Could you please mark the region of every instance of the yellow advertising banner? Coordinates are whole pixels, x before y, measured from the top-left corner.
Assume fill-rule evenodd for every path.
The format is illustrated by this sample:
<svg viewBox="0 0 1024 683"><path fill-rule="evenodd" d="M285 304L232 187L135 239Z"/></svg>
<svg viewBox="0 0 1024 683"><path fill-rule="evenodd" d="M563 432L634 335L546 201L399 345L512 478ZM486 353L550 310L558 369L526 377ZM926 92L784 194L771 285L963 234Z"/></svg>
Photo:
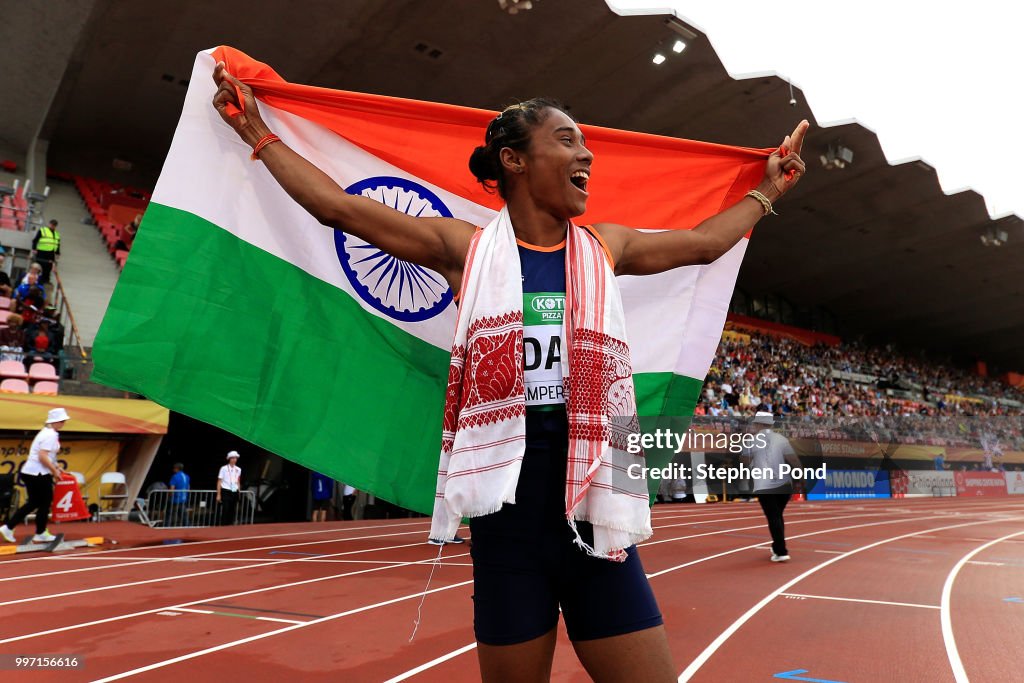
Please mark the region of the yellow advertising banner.
<svg viewBox="0 0 1024 683"><path fill-rule="evenodd" d="M795 438L790 441L799 456L813 456L859 458L881 458L887 454L894 459L913 460L932 460L936 457L945 454L946 448L941 446L913 444L901 444L894 446L884 443L878 444L874 443L839 440L819 440Z"/></svg>
<svg viewBox="0 0 1024 683"><path fill-rule="evenodd" d="M100 494L100 478L103 473L117 471L121 443L114 440L83 440L77 441L65 439L62 434L60 452L57 459L67 472L80 472L87 481L82 488L82 495L87 498L87 503L98 503ZM28 456L33 436L25 439L0 439L0 474L7 474L19 471ZM22 493L22 503L26 499Z"/></svg>
<svg viewBox="0 0 1024 683"><path fill-rule="evenodd" d="M950 463L969 462L984 462L986 455L985 449L979 448L952 447L947 449L946 461ZM1007 450L1003 452L1001 456L996 456L992 458L993 463L1016 464L1024 464L1024 452Z"/></svg>
<svg viewBox="0 0 1024 683"><path fill-rule="evenodd" d="M738 342L748 345L751 339L750 335L730 330L724 330L722 333L722 339L727 341Z"/></svg>
<svg viewBox="0 0 1024 683"><path fill-rule="evenodd" d="M43 426L49 409L56 407L64 407L71 417L64 432L114 433L119 434L166 434L170 411L148 400L64 396L56 397L2 394L0 398L0 430L38 431Z"/></svg>

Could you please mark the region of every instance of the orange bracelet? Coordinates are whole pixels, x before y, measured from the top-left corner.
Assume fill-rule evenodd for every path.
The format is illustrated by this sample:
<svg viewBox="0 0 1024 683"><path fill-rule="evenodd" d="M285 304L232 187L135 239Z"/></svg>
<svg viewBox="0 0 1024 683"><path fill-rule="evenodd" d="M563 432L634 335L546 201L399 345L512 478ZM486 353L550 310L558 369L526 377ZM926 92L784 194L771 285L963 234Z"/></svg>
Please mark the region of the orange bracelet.
<svg viewBox="0 0 1024 683"><path fill-rule="evenodd" d="M280 141L280 139L277 135L270 133L261 138L255 146L251 155L251 160L257 161L259 153L268 145L274 142Z"/></svg>

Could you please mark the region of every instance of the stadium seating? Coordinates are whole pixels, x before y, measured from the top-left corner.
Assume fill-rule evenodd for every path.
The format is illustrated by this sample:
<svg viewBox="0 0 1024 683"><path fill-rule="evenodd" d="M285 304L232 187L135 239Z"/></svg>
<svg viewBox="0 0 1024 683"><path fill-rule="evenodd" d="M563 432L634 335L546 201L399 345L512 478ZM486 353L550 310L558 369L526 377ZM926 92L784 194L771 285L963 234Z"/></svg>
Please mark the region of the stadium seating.
<svg viewBox="0 0 1024 683"><path fill-rule="evenodd" d="M3 379L0 383L0 393L29 394L29 384L23 380L17 379Z"/></svg>
<svg viewBox="0 0 1024 683"><path fill-rule="evenodd" d="M759 410L797 416L883 416L916 414L971 415L1021 415L1024 393L1002 382L921 358L902 355L892 348L870 347L854 344L802 343L797 337L768 330L755 332L745 325L743 331L726 331L705 381L697 409L697 415L748 416Z"/></svg>
<svg viewBox="0 0 1024 683"><path fill-rule="evenodd" d="M28 377L28 373L26 373L22 362L17 360L5 360L0 362L0 378L9 379L26 380Z"/></svg>
<svg viewBox="0 0 1024 683"><path fill-rule="evenodd" d="M126 187L94 179L75 176L74 183L86 206L109 252L118 264L119 268L123 268L127 259L127 254L131 247L125 227L137 213L143 213L150 199L151 193L137 188ZM127 249L117 249L119 243L129 245Z"/></svg>
<svg viewBox="0 0 1024 683"><path fill-rule="evenodd" d="M53 365L48 363L37 362L32 364L29 370L28 377L29 381L35 382L40 381L49 381L54 382L60 379Z"/></svg>
<svg viewBox="0 0 1024 683"><path fill-rule="evenodd" d="M40 395L55 396L59 395L59 383L52 381L38 381L32 385L31 394Z"/></svg>

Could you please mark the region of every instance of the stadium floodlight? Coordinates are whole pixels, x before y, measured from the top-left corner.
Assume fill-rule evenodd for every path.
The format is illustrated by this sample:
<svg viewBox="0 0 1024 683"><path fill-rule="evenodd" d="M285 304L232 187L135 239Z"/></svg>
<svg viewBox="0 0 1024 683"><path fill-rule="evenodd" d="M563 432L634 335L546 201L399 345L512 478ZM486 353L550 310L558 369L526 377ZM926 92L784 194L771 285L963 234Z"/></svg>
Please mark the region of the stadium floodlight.
<svg viewBox="0 0 1024 683"><path fill-rule="evenodd" d="M1007 243L1008 239L1008 233L1004 230L999 229L992 225L991 227L987 228L980 237L982 244L987 247L1000 247Z"/></svg>
<svg viewBox="0 0 1024 683"><path fill-rule="evenodd" d="M656 53L652 60L655 65L660 65L666 61L666 56L660 53Z"/></svg>
<svg viewBox="0 0 1024 683"><path fill-rule="evenodd" d="M819 158L822 165L826 170L841 169L852 163L854 154L852 150L843 146L839 143L829 144L825 153L821 154Z"/></svg>
<svg viewBox="0 0 1024 683"><path fill-rule="evenodd" d="M685 42L681 40L676 40L672 48L673 52L677 54L681 53L685 50L687 46Z"/></svg>

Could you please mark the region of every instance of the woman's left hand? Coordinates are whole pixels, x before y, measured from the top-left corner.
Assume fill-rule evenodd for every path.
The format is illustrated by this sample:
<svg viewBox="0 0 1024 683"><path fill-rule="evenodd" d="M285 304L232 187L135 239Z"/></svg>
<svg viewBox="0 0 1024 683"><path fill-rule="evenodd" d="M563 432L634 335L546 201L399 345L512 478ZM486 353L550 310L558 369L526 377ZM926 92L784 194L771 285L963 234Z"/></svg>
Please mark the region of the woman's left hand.
<svg viewBox="0 0 1024 683"><path fill-rule="evenodd" d="M769 157L760 190L774 202L795 186L807 169L804 162L800 156L802 145L810 123L806 119L797 125L792 134L785 137L780 149L775 150Z"/></svg>

